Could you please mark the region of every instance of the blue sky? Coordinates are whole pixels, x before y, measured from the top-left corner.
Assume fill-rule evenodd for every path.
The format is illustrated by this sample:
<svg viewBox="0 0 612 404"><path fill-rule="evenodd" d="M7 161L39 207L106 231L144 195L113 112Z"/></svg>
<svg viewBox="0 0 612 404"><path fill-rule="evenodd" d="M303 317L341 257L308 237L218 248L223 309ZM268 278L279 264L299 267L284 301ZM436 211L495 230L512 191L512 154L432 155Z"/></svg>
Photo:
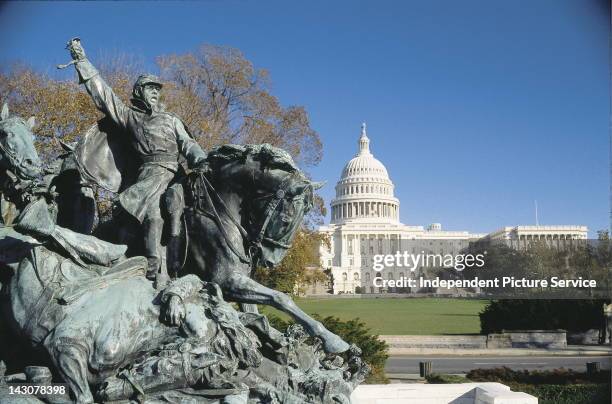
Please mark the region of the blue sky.
<svg viewBox="0 0 612 404"><path fill-rule="evenodd" d="M310 172L316 179L329 181L322 193L328 203L343 166L355 153L361 122L366 120L374 154L387 166L401 202L401 221L412 225L442 222L445 229L487 232L506 225L534 224L534 199L538 201L541 224L585 224L593 231L609 227L609 66L608 57L609 5L603 0L502 0L342 1L229 1L197 2L9 2L0 4L0 64L20 59L50 73L55 65L70 60L63 46L69 37L80 36L90 56L116 51L139 54L152 67L155 55L187 52L203 42L239 48L256 66L270 70L274 92L284 105L304 105L310 113L312 127L320 133L324 144L324 160Z"/></svg>

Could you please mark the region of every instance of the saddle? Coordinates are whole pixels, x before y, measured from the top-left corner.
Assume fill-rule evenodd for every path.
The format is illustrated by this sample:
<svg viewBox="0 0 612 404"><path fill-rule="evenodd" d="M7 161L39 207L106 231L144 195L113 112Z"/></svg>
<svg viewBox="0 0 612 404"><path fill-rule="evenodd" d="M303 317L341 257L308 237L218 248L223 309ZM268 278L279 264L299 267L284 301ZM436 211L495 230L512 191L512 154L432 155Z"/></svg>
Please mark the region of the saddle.
<svg viewBox="0 0 612 404"><path fill-rule="evenodd" d="M111 267L97 267L98 272L90 272L92 275L86 284L80 281L71 282L67 284L57 293L56 298L59 303L66 305L70 304L84 295L93 291L105 288L126 279L137 277L143 277L148 266L146 258L138 256L126 259Z"/></svg>

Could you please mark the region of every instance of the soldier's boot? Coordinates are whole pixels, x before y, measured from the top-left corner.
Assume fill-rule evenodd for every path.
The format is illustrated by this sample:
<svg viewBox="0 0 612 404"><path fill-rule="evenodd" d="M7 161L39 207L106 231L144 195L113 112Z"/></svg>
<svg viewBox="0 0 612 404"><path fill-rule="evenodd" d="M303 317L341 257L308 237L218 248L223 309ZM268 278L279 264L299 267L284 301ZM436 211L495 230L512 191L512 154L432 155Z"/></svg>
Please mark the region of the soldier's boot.
<svg viewBox="0 0 612 404"><path fill-rule="evenodd" d="M168 225L169 234L166 252L167 270L171 277L175 278L182 266L181 248L182 246L181 237L183 212L185 207L183 187L180 183L176 183L168 187L165 196L165 206L168 217L167 221Z"/></svg>
<svg viewBox="0 0 612 404"><path fill-rule="evenodd" d="M40 199L29 204L22 212L17 219L15 226L16 230L32 236L46 238L51 236L55 228L55 224L50 212L47 204L44 199Z"/></svg>
<svg viewBox="0 0 612 404"><path fill-rule="evenodd" d="M163 220L159 217L149 217L143 222L144 238L144 254L148 262L148 269L146 275L148 279L155 281L155 286L157 289L164 287L168 280L167 272L162 267L161 243L163 227Z"/></svg>

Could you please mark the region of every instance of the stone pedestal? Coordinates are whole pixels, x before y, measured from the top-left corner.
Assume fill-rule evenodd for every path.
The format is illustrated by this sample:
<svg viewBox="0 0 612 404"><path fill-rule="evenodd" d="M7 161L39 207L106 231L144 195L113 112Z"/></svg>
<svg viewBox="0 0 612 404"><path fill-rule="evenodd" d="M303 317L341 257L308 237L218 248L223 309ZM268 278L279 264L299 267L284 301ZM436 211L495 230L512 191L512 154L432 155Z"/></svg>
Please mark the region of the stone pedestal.
<svg viewBox="0 0 612 404"><path fill-rule="evenodd" d="M464 383L462 384L399 384L377 385L361 385L353 392L351 399L353 404L538 404L538 398L525 393L511 391L509 387L499 383Z"/></svg>

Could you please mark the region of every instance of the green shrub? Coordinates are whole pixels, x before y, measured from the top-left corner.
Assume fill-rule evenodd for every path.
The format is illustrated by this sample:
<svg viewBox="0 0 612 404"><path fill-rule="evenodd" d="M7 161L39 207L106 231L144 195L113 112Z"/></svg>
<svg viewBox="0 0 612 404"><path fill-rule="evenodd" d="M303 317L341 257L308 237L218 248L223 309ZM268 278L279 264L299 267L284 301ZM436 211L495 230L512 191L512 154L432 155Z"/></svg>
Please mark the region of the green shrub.
<svg viewBox="0 0 612 404"><path fill-rule="evenodd" d="M284 320L280 317L276 315L272 314L266 314L266 316L271 326L276 329L282 332L286 331L286 330L291 323L290 321L286 321Z"/></svg>
<svg viewBox="0 0 612 404"><path fill-rule="evenodd" d="M457 375L433 373L426 377L427 382L431 384L445 384L464 383L468 383L472 381L465 378L467 377Z"/></svg>
<svg viewBox="0 0 612 404"><path fill-rule="evenodd" d="M341 320L336 317L330 316L323 318L314 313L313 317L322 322L323 325L332 332L338 335L350 344L356 344L362 351L362 357L363 361L370 365L372 370L365 383L370 384L384 384L389 382L385 375L384 368L388 356L388 347L387 343L379 339L377 335L372 333L365 323L358 318L346 321Z"/></svg>
<svg viewBox="0 0 612 404"><path fill-rule="evenodd" d="M513 370L506 367L489 369L473 369L465 376L470 380L480 382L498 382L508 385L512 390L524 392L538 397L540 404L610 404L610 370L604 370L594 374L588 374L584 372L577 372L563 368L546 371Z"/></svg>
<svg viewBox="0 0 612 404"><path fill-rule="evenodd" d="M474 369L467 373L466 377L474 381L509 383L518 383L542 385L544 384L555 385L578 384L609 383L610 379L610 370L603 370L597 373L591 374L584 372L577 372L570 369L561 368L557 369L540 371L536 370L532 371L524 370L514 370L507 367L499 367L501 368L481 369Z"/></svg>
<svg viewBox="0 0 612 404"><path fill-rule="evenodd" d="M508 386L514 391L521 391L538 397L538 404L609 404L611 395L610 390L610 384L589 384L567 385L547 385L549 384L540 385L513 383L508 383Z"/></svg>
<svg viewBox="0 0 612 404"><path fill-rule="evenodd" d="M362 359L371 367L372 371L365 381L368 384L384 384L389 382L385 375L384 368L388 355L388 346L386 342L378 339L378 335L372 333L370 329L361 321L357 318L352 320L344 321L336 317L330 316L323 318L314 313L313 317L322 323L327 329L343 338L347 343L357 345L362 351ZM275 315L267 315L269 321L272 326L277 329L284 332L292 322L286 321Z"/></svg>
<svg viewBox="0 0 612 404"><path fill-rule="evenodd" d="M481 332L484 334L501 332L503 330L555 329L562 329L572 332L581 332L591 329L599 329L603 323L603 315L602 310L603 300L497 300L489 303L480 314Z"/></svg>

